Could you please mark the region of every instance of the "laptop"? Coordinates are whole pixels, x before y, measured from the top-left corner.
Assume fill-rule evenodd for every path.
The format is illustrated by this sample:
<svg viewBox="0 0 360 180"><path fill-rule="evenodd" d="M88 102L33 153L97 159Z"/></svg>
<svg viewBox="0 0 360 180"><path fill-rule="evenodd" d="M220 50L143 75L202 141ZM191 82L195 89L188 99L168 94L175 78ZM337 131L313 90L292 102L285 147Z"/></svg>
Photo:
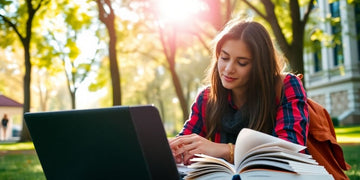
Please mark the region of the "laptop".
<svg viewBox="0 0 360 180"><path fill-rule="evenodd" d="M166 135L158 110L154 106L148 105L143 106L117 106L106 108L91 109L25 113L24 117L45 175L48 180L87 179L85 180L96 179L104 180L107 179L137 179L168 180L181 178L174 160L167 140Z"/></svg>

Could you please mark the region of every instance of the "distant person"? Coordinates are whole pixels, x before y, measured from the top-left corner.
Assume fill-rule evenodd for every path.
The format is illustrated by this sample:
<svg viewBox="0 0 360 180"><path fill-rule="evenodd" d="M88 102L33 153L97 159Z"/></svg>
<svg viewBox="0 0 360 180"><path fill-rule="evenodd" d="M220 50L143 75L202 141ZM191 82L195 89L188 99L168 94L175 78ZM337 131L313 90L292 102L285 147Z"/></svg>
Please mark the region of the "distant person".
<svg viewBox="0 0 360 180"><path fill-rule="evenodd" d="M4 113L3 119L2 117L1 123L3 131L3 140L6 140L6 136L7 128L9 120L6 113L5 115Z"/></svg>

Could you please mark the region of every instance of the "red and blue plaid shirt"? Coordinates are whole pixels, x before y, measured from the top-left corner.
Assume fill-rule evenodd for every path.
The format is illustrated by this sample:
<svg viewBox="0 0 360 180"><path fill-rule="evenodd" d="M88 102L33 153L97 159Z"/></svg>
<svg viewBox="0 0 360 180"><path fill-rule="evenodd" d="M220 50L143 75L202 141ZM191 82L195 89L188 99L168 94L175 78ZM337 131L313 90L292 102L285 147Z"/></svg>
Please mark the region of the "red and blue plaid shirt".
<svg viewBox="0 0 360 180"><path fill-rule="evenodd" d="M283 97L278 107L277 112L275 124L273 131L273 135L282 139L301 145L305 145L308 132L309 117L308 113L308 109L306 101L307 97L304 89L302 85L301 80L296 76L291 74L287 74L283 82L284 86L283 93ZM185 123L183 128L179 135L183 135L195 133L201 136L205 137L206 133L205 120L206 106L208 99L209 92L209 88L207 88L201 91L196 99L191 108L192 111L189 119ZM213 141L219 143L220 143L222 133L219 130L215 135ZM233 106L232 103L231 94L230 92L229 104Z"/></svg>

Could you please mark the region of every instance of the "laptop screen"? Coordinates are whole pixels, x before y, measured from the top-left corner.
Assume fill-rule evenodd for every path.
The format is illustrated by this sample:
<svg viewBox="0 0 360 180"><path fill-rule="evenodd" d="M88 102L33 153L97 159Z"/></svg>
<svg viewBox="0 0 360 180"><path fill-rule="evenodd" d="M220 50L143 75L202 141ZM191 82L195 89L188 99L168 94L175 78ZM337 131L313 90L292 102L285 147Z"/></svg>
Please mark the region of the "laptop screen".
<svg viewBox="0 0 360 180"><path fill-rule="evenodd" d="M179 179L176 165L171 153L163 126L157 109L153 106L117 106L116 107L93 109L29 113L25 113L24 117L30 133L37 153L47 179L123 179L127 178L136 179Z"/></svg>

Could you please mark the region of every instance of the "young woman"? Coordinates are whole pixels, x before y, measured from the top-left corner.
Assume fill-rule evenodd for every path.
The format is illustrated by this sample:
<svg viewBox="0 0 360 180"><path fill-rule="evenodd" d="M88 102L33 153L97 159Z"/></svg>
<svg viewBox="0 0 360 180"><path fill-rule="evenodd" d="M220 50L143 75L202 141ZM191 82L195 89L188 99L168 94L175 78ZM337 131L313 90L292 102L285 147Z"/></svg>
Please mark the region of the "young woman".
<svg viewBox="0 0 360 180"><path fill-rule="evenodd" d="M4 114L3 118L2 118L1 122L3 133L3 140L6 140L7 128L9 120L7 116L7 114Z"/></svg>
<svg viewBox="0 0 360 180"><path fill-rule="evenodd" d="M279 60L269 34L260 23L235 20L228 23L222 32L217 36L214 51L214 60L209 72L210 86L200 92L191 109L190 119L186 121L182 130L177 137L169 141L174 156L177 163L190 164L190 160L195 154L199 153L222 158L233 163L233 149L237 136L241 129L245 127L264 132L297 144L305 145L308 131L308 111L306 102L307 96L300 80L296 75L283 73Z"/></svg>

